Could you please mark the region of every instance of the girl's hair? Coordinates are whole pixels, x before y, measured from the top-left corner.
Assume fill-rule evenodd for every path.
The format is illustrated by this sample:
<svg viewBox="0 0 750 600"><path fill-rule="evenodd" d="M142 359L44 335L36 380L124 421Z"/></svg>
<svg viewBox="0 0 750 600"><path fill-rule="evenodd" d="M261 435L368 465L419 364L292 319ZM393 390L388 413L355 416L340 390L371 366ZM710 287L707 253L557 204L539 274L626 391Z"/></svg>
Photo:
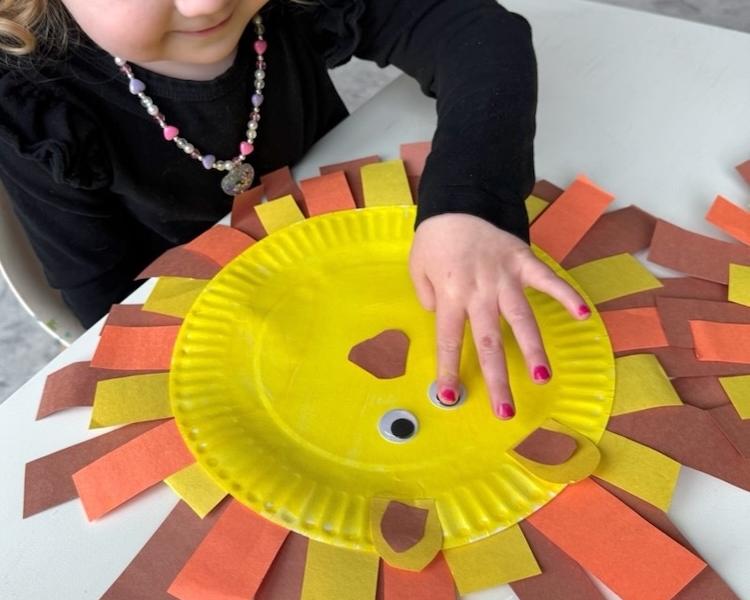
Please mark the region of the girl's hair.
<svg viewBox="0 0 750 600"><path fill-rule="evenodd" d="M74 30L67 12L61 3L56 0L0 0L0 51L10 55L18 57L28 55L35 51L47 52L52 48L64 48Z"/></svg>

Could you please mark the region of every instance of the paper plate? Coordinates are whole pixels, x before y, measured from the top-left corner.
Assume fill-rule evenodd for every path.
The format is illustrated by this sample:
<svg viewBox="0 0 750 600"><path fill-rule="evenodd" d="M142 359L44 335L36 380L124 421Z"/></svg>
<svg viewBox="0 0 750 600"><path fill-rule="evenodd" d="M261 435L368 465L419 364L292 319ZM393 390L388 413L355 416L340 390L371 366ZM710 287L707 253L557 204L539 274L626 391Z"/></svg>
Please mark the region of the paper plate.
<svg viewBox="0 0 750 600"><path fill-rule="evenodd" d="M532 384L510 330L502 324L517 416L508 422L493 417L469 333L464 346L461 377L467 391L466 401L453 410L437 407L427 395L436 373L434 315L420 308L406 268L415 217L414 207L383 207L332 213L287 227L255 244L224 268L206 287L185 319L174 351L170 383L173 412L187 444L199 462L232 496L263 516L311 538L351 548L373 549L369 514L372 498L434 499L444 535L443 548L459 546L487 536L520 521L556 495L565 486L544 482L521 467L506 452L549 417L598 442L611 412L614 384L614 361L606 330L597 314L583 322L573 320L556 301L536 291L527 292L541 329L555 377L546 386ZM381 380L347 359L352 347L387 330L402 330L410 340L405 375ZM414 436L392 442L379 432L379 424L401 414L402 410L414 420ZM538 254L571 282L571 278L541 253Z"/></svg>

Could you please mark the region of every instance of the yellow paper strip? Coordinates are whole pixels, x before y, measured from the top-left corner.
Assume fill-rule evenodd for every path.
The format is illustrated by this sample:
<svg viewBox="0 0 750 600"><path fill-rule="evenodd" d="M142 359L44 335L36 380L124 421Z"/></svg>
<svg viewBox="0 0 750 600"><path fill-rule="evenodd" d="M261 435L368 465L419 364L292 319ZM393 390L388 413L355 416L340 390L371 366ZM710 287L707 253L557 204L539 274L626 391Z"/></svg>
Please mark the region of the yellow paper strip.
<svg viewBox="0 0 750 600"><path fill-rule="evenodd" d="M361 175L364 198L365 207L396 205L411 205L413 201L403 161L398 159L365 165L361 168Z"/></svg>
<svg viewBox="0 0 750 600"><path fill-rule="evenodd" d="M654 407L673 405L682 405L681 401L665 372L655 356L650 354L636 354L615 359L616 378L617 384L615 388L612 416L630 413Z"/></svg>
<svg viewBox="0 0 750 600"><path fill-rule="evenodd" d="M584 289L595 305L610 300L635 293L663 287L660 281L629 253L621 254L592 261L570 269L569 273Z"/></svg>
<svg viewBox="0 0 750 600"><path fill-rule="evenodd" d="M485 539L451 549L444 550L445 557L461 595L515 581L541 573L541 570L519 526L514 525Z"/></svg>
<svg viewBox="0 0 750 600"><path fill-rule="evenodd" d="M525 204L530 224L548 207L550 203L533 195L529 195L525 200Z"/></svg>
<svg viewBox="0 0 750 600"><path fill-rule="evenodd" d="M719 381L724 390L729 397L736 410L742 419L750 419L750 375L719 377Z"/></svg>
<svg viewBox="0 0 750 600"><path fill-rule="evenodd" d="M271 201L259 204L255 208L257 215L265 230L269 235L294 223L305 220L304 216L292 195L287 195Z"/></svg>
<svg viewBox="0 0 750 600"><path fill-rule="evenodd" d="M217 484L197 462L164 479L165 483L202 519L216 507L228 493Z"/></svg>
<svg viewBox="0 0 750 600"><path fill-rule="evenodd" d="M156 373L152 374L136 375L99 381L96 387L93 409L89 428L105 427L135 422L147 421L171 417L172 413L168 388L169 373Z"/></svg>
<svg viewBox="0 0 750 600"><path fill-rule="evenodd" d="M184 318L197 297L207 284L209 280L174 277L160 277L149 297L144 304L144 310Z"/></svg>
<svg viewBox="0 0 750 600"><path fill-rule="evenodd" d="M310 539L308 546L306 565L300 600L344 599L349 600L373 600L376 595L379 564L378 554L349 549Z"/></svg>
<svg viewBox="0 0 750 600"><path fill-rule="evenodd" d="M666 512L669 508L680 471L680 463L648 447L606 430L598 444L601 455L601 461L593 474L623 489Z"/></svg>
<svg viewBox="0 0 750 600"><path fill-rule="evenodd" d="M729 264L729 277L728 300L732 302L746 306L750 306L750 266L739 265L735 264Z"/></svg>

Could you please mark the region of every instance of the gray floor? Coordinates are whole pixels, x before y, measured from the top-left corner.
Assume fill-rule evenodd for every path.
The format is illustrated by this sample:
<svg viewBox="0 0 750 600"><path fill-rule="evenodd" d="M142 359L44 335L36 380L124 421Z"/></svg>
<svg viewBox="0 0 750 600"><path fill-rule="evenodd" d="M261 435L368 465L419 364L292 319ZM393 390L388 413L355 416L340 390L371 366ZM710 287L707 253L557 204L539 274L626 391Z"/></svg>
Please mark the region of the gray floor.
<svg viewBox="0 0 750 600"><path fill-rule="evenodd" d="M15 298L2 279L0 279L0 403L61 351L60 346L48 336L18 304ZM597 0L605 3L639 9L743 31L750 33L750 0ZM376 66L358 61L353 62L333 72L334 80L350 110L354 110L398 74L394 69L379 70Z"/></svg>

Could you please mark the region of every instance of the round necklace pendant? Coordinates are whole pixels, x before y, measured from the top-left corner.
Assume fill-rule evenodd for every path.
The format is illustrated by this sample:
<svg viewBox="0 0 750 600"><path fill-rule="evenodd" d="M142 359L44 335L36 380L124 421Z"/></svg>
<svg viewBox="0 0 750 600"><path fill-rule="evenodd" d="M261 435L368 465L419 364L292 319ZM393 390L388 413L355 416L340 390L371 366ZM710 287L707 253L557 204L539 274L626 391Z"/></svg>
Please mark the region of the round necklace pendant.
<svg viewBox="0 0 750 600"><path fill-rule="evenodd" d="M221 180L221 187L224 192L231 196L235 196L249 189L253 182L255 173L253 167L245 162L231 169Z"/></svg>

